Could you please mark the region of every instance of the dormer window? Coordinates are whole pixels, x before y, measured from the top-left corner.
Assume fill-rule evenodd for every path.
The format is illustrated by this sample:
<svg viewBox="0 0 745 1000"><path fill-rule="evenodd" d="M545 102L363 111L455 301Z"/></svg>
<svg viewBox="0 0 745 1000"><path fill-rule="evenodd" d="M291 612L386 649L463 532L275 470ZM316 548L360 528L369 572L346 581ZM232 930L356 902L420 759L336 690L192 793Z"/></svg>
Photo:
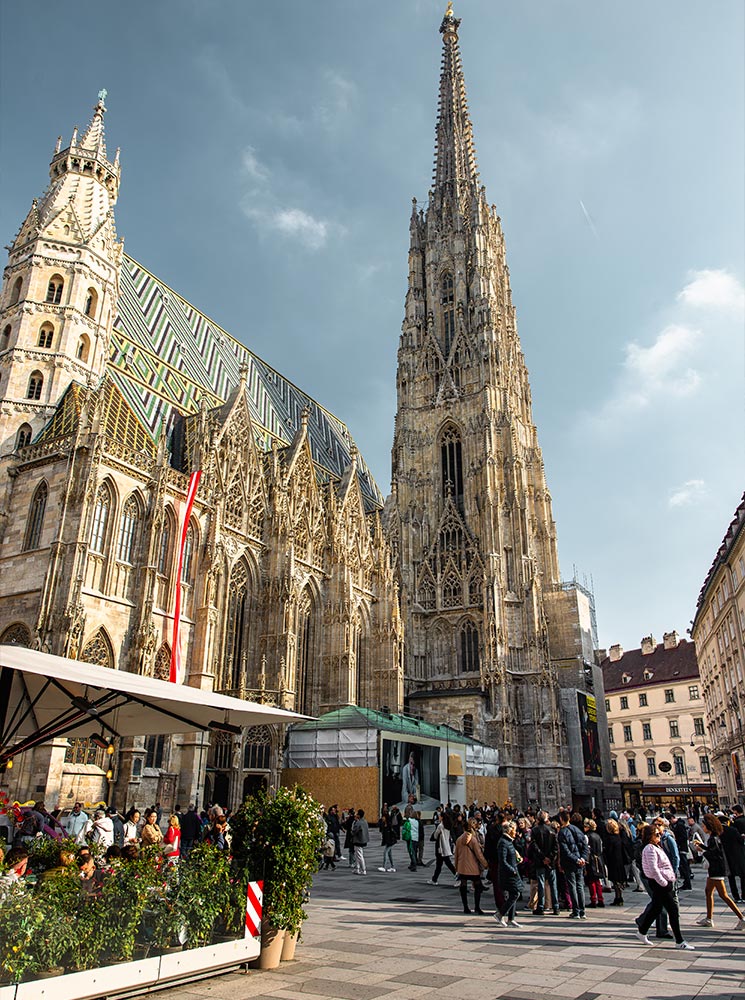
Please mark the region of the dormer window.
<svg viewBox="0 0 745 1000"><path fill-rule="evenodd" d="M648 668L644 670L644 679L648 681L652 679L654 675L654 672Z"/></svg>
<svg viewBox="0 0 745 1000"><path fill-rule="evenodd" d="M630 674L624 673L621 679L623 684L629 684L632 679Z"/></svg>

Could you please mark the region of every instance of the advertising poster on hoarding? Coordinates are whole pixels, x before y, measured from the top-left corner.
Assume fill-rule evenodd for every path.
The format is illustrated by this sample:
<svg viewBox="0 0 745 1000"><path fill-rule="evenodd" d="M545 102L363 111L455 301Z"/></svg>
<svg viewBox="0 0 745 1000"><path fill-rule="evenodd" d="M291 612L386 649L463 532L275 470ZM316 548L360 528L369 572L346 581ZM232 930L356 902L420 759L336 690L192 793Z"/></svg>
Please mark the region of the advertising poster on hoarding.
<svg viewBox="0 0 745 1000"><path fill-rule="evenodd" d="M600 745L597 721L597 705L594 696L577 691L579 719L585 775L592 777L602 777L602 768L600 752Z"/></svg>
<svg viewBox="0 0 745 1000"><path fill-rule="evenodd" d="M420 809L430 811L442 802L440 782L440 759L442 748L437 745L429 745L408 740L397 740L383 737L382 741L381 758L381 790L382 802L398 805L401 810L410 803Z"/></svg>

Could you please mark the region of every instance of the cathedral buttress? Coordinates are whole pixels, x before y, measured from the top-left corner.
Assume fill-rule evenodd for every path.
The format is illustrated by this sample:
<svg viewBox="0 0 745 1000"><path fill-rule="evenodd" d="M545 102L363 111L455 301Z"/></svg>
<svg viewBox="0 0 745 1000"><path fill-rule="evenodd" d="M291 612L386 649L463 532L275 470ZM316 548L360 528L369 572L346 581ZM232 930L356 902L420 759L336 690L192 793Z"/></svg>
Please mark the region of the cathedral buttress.
<svg viewBox="0 0 745 1000"><path fill-rule="evenodd" d="M448 722L500 748L506 775L520 798L542 767L541 798L547 803L568 790L568 762L564 759L558 686L548 647L544 595L560 585L556 534L532 410L528 374L518 337L501 223L480 182L458 40L459 21L449 7L441 25L442 51L433 184L424 209L414 201L410 221L409 279L398 355L397 410L392 457L392 500L387 511L390 537L397 555L405 629L405 685L410 711L435 722Z"/></svg>

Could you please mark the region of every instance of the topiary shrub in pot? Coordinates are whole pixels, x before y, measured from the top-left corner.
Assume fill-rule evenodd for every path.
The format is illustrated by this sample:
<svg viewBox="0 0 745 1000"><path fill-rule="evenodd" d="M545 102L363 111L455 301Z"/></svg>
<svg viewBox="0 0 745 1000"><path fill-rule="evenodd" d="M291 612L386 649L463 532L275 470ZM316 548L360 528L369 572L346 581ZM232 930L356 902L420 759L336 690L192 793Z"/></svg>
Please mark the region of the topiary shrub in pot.
<svg viewBox="0 0 745 1000"><path fill-rule="evenodd" d="M326 835L319 803L300 786L290 789L282 787L272 794L263 790L247 799L230 820L232 838L231 847L237 874L246 873L251 880L263 880L263 921L290 934L296 934L307 917L304 907L314 875L318 868L319 851Z"/></svg>
<svg viewBox="0 0 745 1000"><path fill-rule="evenodd" d="M229 905L231 896L230 867L230 856L228 851L219 849L208 842L195 845L186 861L178 865L178 880L174 903L175 918L180 932L185 932L187 949L210 944L216 921L223 916Z"/></svg>

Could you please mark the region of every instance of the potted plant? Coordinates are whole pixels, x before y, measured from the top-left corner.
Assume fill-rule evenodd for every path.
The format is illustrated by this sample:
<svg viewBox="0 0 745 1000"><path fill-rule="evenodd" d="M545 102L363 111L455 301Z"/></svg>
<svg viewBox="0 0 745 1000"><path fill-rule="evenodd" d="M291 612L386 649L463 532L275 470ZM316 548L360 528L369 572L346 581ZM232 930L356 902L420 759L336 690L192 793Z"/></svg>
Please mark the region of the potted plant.
<svg viewBox="0 0 745 1000"><path fill-rule="evenodd" d="M285 935L296 939L303 922L307 917L304 907L318 863L319 853L325 834L320 805L298 785L291 789L281 787L272 795L263 790L246 800L231 820L232 848L235 865L252 879L263 880L262 952L265 947L273 953L260 956L259 968L276 967L281 957L282 941Z"/></svg>
<svg viewBox="0 0 745 1000"><path fill-rule="evenodd" d="M34 970L37 978L48 978L63 974L77 944L76 911L79 901L79 880L74 870L62 868L50 873L38 883L35 889L32 905L40 914L43 930L31 943Z"/></svg>
<svg viewBox="0 0 745 1000"><path fill-rule="evenodd" d="M101 899L106 925L109 929L107 940L107 951L112 962L132 962L138 934L142 925L144 910L152 898L153 886L158 884L159 877L157 856L153 852L145 850L136 859L119 863L104 884Z"/></svg>
<svg viewBox="0 0 745 1000"><path fill-rule="evenodd" d="M34 907L27 888L21 883L16 883L3 890L3 898L0 907L0 968L5 982L18 983L28 973L33 971L35 963L33 944L44 932L42 914Z"/></svg>

